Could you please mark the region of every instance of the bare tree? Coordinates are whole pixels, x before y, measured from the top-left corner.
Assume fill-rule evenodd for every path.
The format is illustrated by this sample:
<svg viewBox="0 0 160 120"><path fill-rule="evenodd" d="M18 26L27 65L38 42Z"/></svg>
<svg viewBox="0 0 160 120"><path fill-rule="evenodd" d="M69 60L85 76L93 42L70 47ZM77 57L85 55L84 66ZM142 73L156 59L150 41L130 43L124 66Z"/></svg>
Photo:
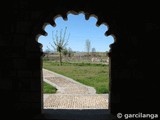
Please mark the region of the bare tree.
<svg viewBox="0 0 160 120"><path fill-rule="evenodd" d="M59 61L61 66L62 64L62 52L66 47L67 46L70 35L70 33L66 38L67 27L65 27L64 33L62 28L61 30L58 35L58 31L57 30L55 36L53 31L52 34L53 43L51 44L50 42L51 47L54 48L58 53L59 51Z"/></svg>
<svg viewBox="0 0 160 120"><path fill-rule="evenodd" d="M96 49L94 48L92 48L92 56L96 56Z"/></svg>
<svg viewBox="0 0 160 120"><path fill-rule="evenodd" d="M69 57L73 56L73 52L71 48L69 46L68 51L68 57Z"/></svg>
<svg viewBox="0 0 160 120"><path fill-rule="evenodd" d="M89 57L91 46L90 40L87 39L86 42L86 46L87 54Z"/></svg>
<svg viewBox="0 0 160 120"><path fill-rule="evenodd" d="M67 56L68 52L67 48L64 48L62 52L65 57Z"/></svg>

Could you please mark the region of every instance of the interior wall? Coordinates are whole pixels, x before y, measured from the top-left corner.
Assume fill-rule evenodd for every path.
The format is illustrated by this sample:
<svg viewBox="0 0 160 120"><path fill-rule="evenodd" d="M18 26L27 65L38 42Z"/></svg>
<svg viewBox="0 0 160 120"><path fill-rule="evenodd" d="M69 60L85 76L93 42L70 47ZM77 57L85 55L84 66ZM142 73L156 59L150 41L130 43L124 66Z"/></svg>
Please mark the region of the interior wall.
<svg viewBox="0 0 160 120"><path fill-rule="evenodd" d="M124 3L113 1L102 2L91 0L93 1L79 0L74 1L70 0L62 0L54 1L46 0L42 2L36 1L17 0L15 1L5 1L0 4L0 11L1 15L0 22L1 29L0 30L0 53L1 57L0 62L0 93L1 97L0 102L3 113L12 114L13 117L24 117L24 115L29 118L41 113L41 80L42 72L41 59L42 53L40 49L40 45L36 40L36 36L39 34L44 36L45 32L42 28L45 22L54 25L53 17L60 14L65 18L68 11L73 10L77 12L82 11L89 14L95 14L98 18L98 24L105 22L109 25L108 35L114 35L116 39L114 44L111 45L111 51L109 54L111 58L111 80L110 109L112 114L115 115L120 112L123 113L136 113L140 112L149 113L158 113L157 109L159 109L159 70L155 69L159 67L159 43L158 45L160 31L158 14L158 8L147 9L153 4L147 4L143 5L131 3ZM10 117L9 115L4 117Z"/></svg>

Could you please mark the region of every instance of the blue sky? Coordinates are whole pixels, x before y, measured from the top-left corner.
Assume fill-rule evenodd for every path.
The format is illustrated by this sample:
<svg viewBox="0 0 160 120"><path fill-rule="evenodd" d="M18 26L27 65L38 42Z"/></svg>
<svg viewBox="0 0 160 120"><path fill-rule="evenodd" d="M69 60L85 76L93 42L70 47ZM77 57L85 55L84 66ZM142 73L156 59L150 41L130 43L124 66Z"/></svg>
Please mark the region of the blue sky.
<svg viewBox="0 0 160 120"><path fill-rule="evenodd" d="M91 17L87 20L85 20L85 18L84 14L72 15L74 14L68 14L68 20L66 21L61 17L57 17L55 20L56 26L54 27L50 25L48 25L43 29L49 34L46 36L40 36L37 41L43 45L43 51L47 49L47 46L52 49L52 48L49 43L53 43L52 36L52 32L56 33L56 30L60 31L62 28L64 31L65 27L67 27L67 31L66 35L70 34L69 40L68 41L68 45L65 47L69 48L69 47L74 51L81 51L85 52L86 50L85 43L87 39L90 40L91 44L91 49L94 48L95 48L97 52L102 52L109 51L109 45L113 43L114 42L114 38L111 36L106 36L104 35L105 33L108 29L106 25L102 24L98 27L96 26L97 18L93 17Z"/></svg>

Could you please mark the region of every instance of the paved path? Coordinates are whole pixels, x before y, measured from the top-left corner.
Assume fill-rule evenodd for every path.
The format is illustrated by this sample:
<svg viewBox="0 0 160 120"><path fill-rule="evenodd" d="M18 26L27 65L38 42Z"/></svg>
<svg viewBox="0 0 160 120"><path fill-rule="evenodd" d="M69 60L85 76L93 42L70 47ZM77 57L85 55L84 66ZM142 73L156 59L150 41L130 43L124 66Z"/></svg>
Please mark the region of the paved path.
<svg viewBox="0 0 160 120"><path fill-rule="evenodd" d="M43 69L43 77L44 81L52 85L58 89L56 94L44 94L44 108L47 109L108 109L108 94L96 94L96 90L92 87L87 86L78 82L73 80L73 79L67 77L56 73L45 69Z"/></svg>

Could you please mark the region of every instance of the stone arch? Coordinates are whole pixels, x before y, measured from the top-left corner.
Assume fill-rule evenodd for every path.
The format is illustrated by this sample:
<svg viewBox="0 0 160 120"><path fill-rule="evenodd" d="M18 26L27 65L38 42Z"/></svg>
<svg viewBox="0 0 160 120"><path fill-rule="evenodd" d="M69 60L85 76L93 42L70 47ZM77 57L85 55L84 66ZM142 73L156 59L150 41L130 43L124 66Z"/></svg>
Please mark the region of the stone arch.
<svg viewBox="0 0 160 120"><path fill-rule="evenodd" d="M84 11L80 10L82 11L67 10L69 11L65 10L64 11L57 14L53 14L53 13L48 14L48 17L47 15L41 16L41 20L39 24L36 26L35 26L37 31L36 32L34 35L36 40L36 44L38 44L40 50L41 56L42 54L41 58L41 62L42 60L43 53L42 50L42 44L38 43L38 37L42 35L44 36L48 35L47 34L44 29L48 24L52 25L54 27L56 26L55 19L59 17L62 17L64 21L68 20L67 15L71 13L72 14L77 15L81 13L83 13L85 15L85 19L87 20L91 17L93 16L94 17L97 19L96 25L98 28L101 24L105 24L106 25L108 29L105 33L105 36L109 36L110 35L114 38L114 42L111 44L110 45L110 50L108 54L109 58L110 59L111 59L110 57L112 56L110 56L112 49L112 45L116 44L116 38L114 34L114 29L116 28L111 28L114 26L112 25L114 20L110 19L108 20L102 16L96 15L98 14L91 13ZM110 61L109 66L110 64L109 69L110 74L109 72L110 76L111 74L111 60L108 61ZM111 77L109 79L109 88L111 88ZM109 110L110 108L110 99L109 101ZM42 62L41 63L41 68L42 66ZM42 79L41 77L41 81L42 83ZM43 106L42 103L41 105ZM110 89L109 91L111 91Z"/></svg>
<svg viewBox="0 0 160 120"><path fill-rule="evenodd" d="M0 74L1 86L1 95L4 97L1 100L1 109L3 109L3 113L10 113L11 115L2 114L2 116L7 117L11 116L17 118L27 117L29 118L40 114L40 74L40 57L42 54L39 47L41 46L34 38L39 34L46 34L42 29L43 24L47 21L52 20L52 17L58 14L64 14L69 10L73 10L78 11L82 10L89 13L93 13L98 16L100 21L106 20L110 28L107 34L113 34L117 37L115 43L111 45L111 51L109 55L112 57L111 76L112 81L111 94L111 113L115 115L120 112L129 113L138 113L140 109L146 113L157 113L156 108L159 109L158 103L160 101L157 97L159 90L158 78L159 73L155 68L155 66L159 65L159 59L155 58L159 53L159 29L158 7L154 7L153 9L148 9L149 7L159 5L155 3L146 5L142 9L142 5L137 3L130 4L116 1L103 1L91 0L86 2L86 0L64 0L28 1L17 0L15 1L10 1L9 5L7 0L1 3L1 15L3 16L0 20L1 28L0 45L1 50L0 52L3 57L1 60ZM154 59L146 59L147 55L152 55ZM152 97L148 97L148 88L150 88L149 93L153 93ZM153 65L147 66L145 65L149 63L153 63ZM151 40L155 41L151 45ZM149 47L151 51L147 51Z"/></svg>
<svg viewBox="0 0 160 120"><path fill-rule="evenodd" d="M93 12L89 13L88 11L82 10L77 11L75 10L64 10L62 13L62 11L58 13L52 13L52 12L46 15L41 14L39 23L34 26L34 29L35 27L33 34L34 32L34 36L37 42L38 42L38 37L41 35L46 36L47 34L44 30L45 26L49 24L53 26L53 27L57 25L56 24L54 20L58 17L62 17L65 21L68 19L67 16L70 12L71 13L75 15L82 13L85 15L85 19L87 20L91 17L93 17L97 18L97 22L96 25L98 28L101 24L105 24L106 25L108 29L105 33L106 37L107 36L111 35L114 39L114 41L112 45L111 43L110 49L111 47L111 46L116 43L116 33L115 28L116 30L114 23L115 20L111 19L109 15L108 18L104 18L104 17L98 14L92 13ZM39 47L41 48L41 46L39 43Z"/></svg>

